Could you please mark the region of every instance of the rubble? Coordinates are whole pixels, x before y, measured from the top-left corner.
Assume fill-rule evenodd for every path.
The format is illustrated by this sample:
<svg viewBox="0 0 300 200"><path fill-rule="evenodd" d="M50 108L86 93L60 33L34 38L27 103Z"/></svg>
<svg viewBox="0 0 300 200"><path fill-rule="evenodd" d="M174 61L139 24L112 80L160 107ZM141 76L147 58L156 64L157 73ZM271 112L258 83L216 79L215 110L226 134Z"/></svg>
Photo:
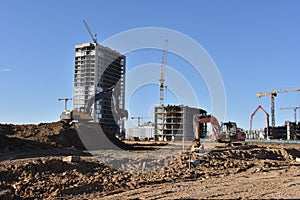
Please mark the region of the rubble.
<svg viewBox="0 0 300 200"><path fill-rule="evenodd" d="M157 171L142 173L127 173L111 169L95 159L91 160L84 158L79 162L73 162L75 157L70 156L61 158L57 157L40 158L32 160L20 162L5 162L0 165L0 182L1 194L0 198L10 195L11 199L16 198L40 198L67 197L71 195L80 195L92 193L99 193L99 195L103 195L139 188L148 185L163 183L171 183L194 180L205 180L214 177L223 177L248 171L250 173L257 173L261 171L268 171L274 169L279 169L288 165L291 158L284 149L277 149L269 148L268 150L257 146L250 146L246 149L236 148L213 151L203 157L196 154L185 154L175 160L169 165ZM190 165L191 158L196 162L197 160L197 165Z"/></svg>
<svg viewBox="0 0 300 200"><path fill-rule="evenodd" d="M142 158L137 159L131 164L143 168L157 164L166 163L163 167L150 171L139 172L134 170L128 172L122 171L123 167L128 168L128 158L119 157L111 157L110 163L118 163L120 168L111 168L106 164L89 155L81 156L77 155L59 156L52 155L32 157L32 151L26 159L1 159L0 166L0 199L57 199L61 198L72 199L89 199L102 198L114 194L151 186L161 184L179 184L191 181L206 181L217 178L224 178L242 174L246 177L261 173L268 173L274 170L287 170L291 165L298 166L294 161L300 158L300 149L296 146L251 144L246 146L245 145L230 147L215 148L207 154L191 153L184 153L173 159L168 163L162 160L158 156L156 159ZM51 151L66 151L60 146L64 145L68 148L76 143L64 143L62 139L57 140L57 137L64 138L60 134L72 134L73 127L67 127L62 123L56 123L52 124L30 125L22 129L21 125L0 125L0 156L13 152L28 149L38 150L42 151L46 148L52 148ZM107 151L108 156L112 151Z"/></svg>

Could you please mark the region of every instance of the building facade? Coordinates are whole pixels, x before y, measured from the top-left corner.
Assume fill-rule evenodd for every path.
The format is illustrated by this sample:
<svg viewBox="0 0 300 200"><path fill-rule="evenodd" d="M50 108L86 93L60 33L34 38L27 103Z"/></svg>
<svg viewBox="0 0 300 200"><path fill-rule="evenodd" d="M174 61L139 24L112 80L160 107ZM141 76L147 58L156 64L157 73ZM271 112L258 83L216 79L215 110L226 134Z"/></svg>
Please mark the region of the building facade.
<svg viewBox="0 0 300 200"><path fill-rule="evenodd" d="M172 140L179 141L185 140L186 141L190 141L194 140L194 133L193 118L194 114L207 114L206 110L180 105L170 105L166 106L159 106L155 107L155 141L168 141ZM205 123L200 127L203 131L201 132L207 133L207 127Z"/></svg>
<svg viewBox="0 0 300 200"><path fill-rule="evenodd" d="M126 139L132 140L136 139L143 140L154 140L154 123L150 122L146 122L139 126L138 126L134 128L127 128L126 131Z"/></svg>
<svg viewBox="0 0 300 200"><path fill-rule="evenodd" d="M111 49L95 43L86 43L75 46L75 58L74 81L73 108L81 112L92 116L94 121L100 124L103 128L115 131L123 131L124 127L124 121L118 116L119 110L124 110L125 106L125 89L126 57L118 52Z"/></svg>

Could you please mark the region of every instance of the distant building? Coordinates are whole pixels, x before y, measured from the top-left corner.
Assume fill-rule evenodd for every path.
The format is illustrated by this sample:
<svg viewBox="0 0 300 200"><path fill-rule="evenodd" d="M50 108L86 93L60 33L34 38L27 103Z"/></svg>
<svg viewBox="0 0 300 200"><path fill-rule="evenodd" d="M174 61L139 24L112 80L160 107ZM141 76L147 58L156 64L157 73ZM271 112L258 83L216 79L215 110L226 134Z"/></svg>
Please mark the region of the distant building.
<svg viewBox="0 0 300 200"><path fill-rule="evenodd" d="M180 105L169 105L167 106L159 106L155 107L155 140L158 141L171 141L169 140L181 141L183 140L190 141L194 140L194 135L193 118L194 114L207 114L206 110ZM207 133L207 128L206 124L202 124L200 128L203 132Z"/></svg>
<svg viewBox="0 0 300 200"><path fill-rule="evenodd" d="M154 124L152 123L144 123L142 124L144 125L133 128L127 128L126 137L126 139L130 139L130 140L134 139L145 140L150 140L154 139Z"/></svg>
<svg viewBox="0 0 300 200"><path fill-rule="evenodd" d="M273 135L272 133L270 134L273 138L274 139L293 140L300 140L300 123L298 123L286 121L283 126L279 126L275 127L275 132ZM289 135L288 132L288 124L289 126ZM272 131L272 128L271 129Z"/></svg>
<svg viewBox="0 0 300 200"><path fill-rule="evenodd" d="M120 109L124 110L125 104L125 81L126 57L118 52L106 47L100 45L96 43L85 43L75 46L75 58L74 81L73 108L81 112L87 113L93 117L94 121L99 123L103 128L118 132L124 130L124 122L116 115ZM107 95L98 99L94 96L104 91L112 91L112 95Z"/></svg>
<svg viewBox="0 0 300 200"><path fill-rule="evenodd" d="M254 140L258 139L262 139L265 138L266 134L266 133L264 129L257 129L255 130L251 130L251 132L247 131L246 132L246 138L249 139L256 139Z"/></svg>

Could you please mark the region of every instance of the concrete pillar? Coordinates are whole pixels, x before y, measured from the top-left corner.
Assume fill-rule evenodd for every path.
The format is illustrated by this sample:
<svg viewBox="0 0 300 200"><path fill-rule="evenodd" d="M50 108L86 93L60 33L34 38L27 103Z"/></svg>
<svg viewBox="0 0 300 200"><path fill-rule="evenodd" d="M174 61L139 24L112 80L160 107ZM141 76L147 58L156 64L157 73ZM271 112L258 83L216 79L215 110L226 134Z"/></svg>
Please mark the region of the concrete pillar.
<svg viewBox="0 0 300 200"><path fill-rule="evenodd" d="M288 120L286 124L287 126L287 140L290 140L290 123Z"/></svg>

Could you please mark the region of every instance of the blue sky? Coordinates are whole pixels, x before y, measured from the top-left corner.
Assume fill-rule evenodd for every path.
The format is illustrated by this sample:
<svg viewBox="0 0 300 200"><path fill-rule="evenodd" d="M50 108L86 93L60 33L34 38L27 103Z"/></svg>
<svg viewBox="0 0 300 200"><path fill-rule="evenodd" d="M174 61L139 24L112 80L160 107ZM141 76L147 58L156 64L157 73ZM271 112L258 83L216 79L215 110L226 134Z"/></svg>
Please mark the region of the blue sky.
<svg viewBox="0 0 300 200"><path fill-rule="evenodd" d="M10 1L0 1L0 20L1 24L0 41L0 89L1 93L0 116L0 123L35 123L57 121L64 105L56 99L60 97L72 96L73 82L74 47L77 43L92 42L82 22L83 18L87 21L93 32L98 34L98 41L100 42L120 32L135 28L150 27L159 27L172 29L180 32L190 37L202 45L214 61L220 72L226 89L227 107L226 120L237 121L242 128L249 128L249 119L252 111L260 104L270 113L270 101L269 97L257 99L255 95L259 92L270 91L273 85L277 89L290 89L300 87L299 79L300 65L299 57L300 53L300 2L296 0L262 0L242 1L238 0L176 1L131 1L79 1L75 0L55 1L12 0ZM207 87L201 77L193 76L192 67L182 59L170 54L167 62L168 66L181 72L188 79L195 90L199 101L199 106L211 112L211 102ZM151 105L158 103L158 86L150 85L138 90L127 104L131 116L148 116ZM276 100L276 121L279 126L287 120L293 120L293 111L279 111L279 107L300 106L300 93L291 92L284 94L279 94ZM145 50L127 54L127 71L146 63L161 63L162 52L157 50ZM264 114L259 112L254 120L254 128L264 127ZM165 99L171 103L177 103L170 90ZM168 85L168 74L166 74L166 85Z"/></svg>

